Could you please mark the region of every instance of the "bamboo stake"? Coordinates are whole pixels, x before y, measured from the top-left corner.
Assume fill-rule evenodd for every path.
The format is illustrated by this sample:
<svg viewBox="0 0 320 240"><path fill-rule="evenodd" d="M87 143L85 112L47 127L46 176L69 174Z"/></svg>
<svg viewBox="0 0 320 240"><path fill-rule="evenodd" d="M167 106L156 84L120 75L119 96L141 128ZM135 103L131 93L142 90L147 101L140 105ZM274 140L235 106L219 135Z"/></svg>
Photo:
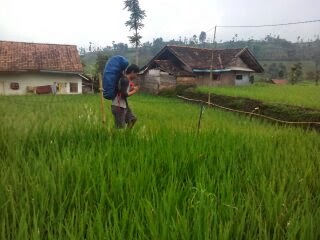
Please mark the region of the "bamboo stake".
<svg viewBox="0 0 320 240"><path fill-rule="evenodd" d="M199 118L198 123L198 133L199 135L201 124L201 122L204 110L204 104L202 103L201 105Z"/></svg>
<svg viewBox="0 0 320 240"><path fill-rule="evenodd" d="M102 80L102 76L100 73L98 77L99 79L99 83L100 99L100 107L102 118L102 122L103 124L106 123L106 117L104 105L103 89Z"/></svg>

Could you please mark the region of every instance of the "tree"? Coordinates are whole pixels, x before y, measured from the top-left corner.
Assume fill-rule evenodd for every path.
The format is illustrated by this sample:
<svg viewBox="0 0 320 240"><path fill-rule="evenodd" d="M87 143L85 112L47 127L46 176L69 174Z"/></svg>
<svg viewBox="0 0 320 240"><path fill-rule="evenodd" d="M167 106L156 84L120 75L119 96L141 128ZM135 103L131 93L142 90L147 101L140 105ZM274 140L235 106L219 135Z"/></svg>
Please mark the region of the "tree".
<svg viewBox="0 0 320 240"><path fill-rule="evenodd" d="M202 31L199 36L199 40L202 45L204 46L205 42L207 38L207 36L206 32Z"/></svg>
<svg viewBox="0 0 320 240"><path fill-rule="evenodd" d="M95 66L96 73L94 74L98 75L99 73L102 74L103 74L104 69L106 64L108 60L108 58L107 54L106 54L102 52L98 52L97 57L97 58Z"/></svg>
<svg viewBox="0 0 320 240"><path fill-rule="evenodd" d="M314 46L312 50L311 59L314 61L315 65L316 74L318 77L315 78L317 86L318 84L318 82L319 76L318 76L320 71L320 41L318 38L315 42L314 40Z"/></svg>
<svg viewBox="0 0 320 240"><path fill-rule="evenodd" d="M84 47L80 47L79 49L79 53L81 56L86 54L86 51Z"/></svg>
<svg viewBox="0 0 320 240"><path fill-rule="evenodd" d="M287 76L287 70L286 66L282 63L279 63L278 66L279 70L278 75L278 77L283 78Z"/></svg>
<svg viewBox="0 0 320 240"><path fill-rule="evenodd" d="M290 81L292 85L297 83L300 79L301 81L302 75L302 65L300 62L295 64L291 67L290 77Z"/></svg>
<svg viewBox="0 0 320 240"><path fill-rule="evenodd" d="M115 52L115 53L124 55L128 49L128 45L124 43L117 43L113 42L113 49Z"/></svg>
<svg viewBox="0 0 320 240"><path fill-rule="evenodd" d="M194 34L192 38L192 41L195 43L193 44L198 44L198 39L197 35Z"/></svg>
<svg viewBox="0 0 320 240"><path fill-rule="evenodd" d="M278 74L279 78L284 78L285 74L283 70L279 70Z"/></svg>
<svg viewBox="0 0 320 240"><path fill-rule="evenodd" d="M85 60L84 57L85 56L80 56L80 58L83 69L85 69L86 65L87 65Z"/></svg>
<svg viewBox="0 0 320 240"><path fill-rule="evenodd" d="M134 32L132 36L129 36L129 39L130 43L134 44L136 49L136 63L138 66L139 59L138 52L138 48L141 42L142 37L139 32L144 26L142 22L143 20L146 16L145 11L141 9L139 4L139 0L125 0L124 2L125 6L124 9L128 10L131 14L130 13L130 18L125 24L128 28L129 26L130 31L133 30Z"/></svg>
<svg viewBox="0 0 320 240"><path fill-rule="evenodd" d="M185 44L183 45L188 45L188 41L189 42L187 38L188 37L185 37L183 43Z"/></svg>
<svg viewBox="0 0 320 240"><path fill-rule="evenodd" d="M161 38L158 38L154 39L152 44L153 46L152 54L153 52L153 54L157 54L165 45L165 41L164 43L163 38L159 37Z"/></svg>
<svg viewBox="0 0 320 240"><path fill-rule="evenodd" d="M89 42L89 52L93 51L92 50L92 42Z"/></svg>
<svg viewBox="0 0 320 240"><path fill-rule="evenodd" d="M270 78L274 79L272 78L277 78L278 76L279 70L276 64L277 63L274 63L270 64L270 65L267 71L267 72L270 77Z"/></svg>

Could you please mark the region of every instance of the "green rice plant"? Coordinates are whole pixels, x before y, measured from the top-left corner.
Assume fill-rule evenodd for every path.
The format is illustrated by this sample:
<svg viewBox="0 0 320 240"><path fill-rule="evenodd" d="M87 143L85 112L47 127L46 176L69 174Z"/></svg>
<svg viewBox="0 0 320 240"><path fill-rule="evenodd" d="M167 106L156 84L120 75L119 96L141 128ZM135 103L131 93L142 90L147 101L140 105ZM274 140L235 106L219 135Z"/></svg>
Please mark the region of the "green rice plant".
<svg viewBox="0 0 320 240"><path fill-rule="evenodd" d="M133 131L115 131L111 114L107 105L107 127L101 125L98 96L47 96L1 97L0 142L0 239L319 239L320 207L319 189L320 165L320 137L317 132L279 126L210 108L205 110L199 135L197 129L199 106L187 104L178 100L141 95L130 99L131 106L138 117L138 123Z"/></svg>
<svg viewBox="0 0 320 240"><path fill-rule="evenodd" d="M292 105L297 106L311 108L320 109L320 87L313 85L309 84L303 85L302 84L296 85L283 85L261 84L256 84L247 86L227 87L200 87L198 91L209 93L214 93L219 95L223 95L235 97L243 97L260 100L267 103L271 103Z"/></svg>

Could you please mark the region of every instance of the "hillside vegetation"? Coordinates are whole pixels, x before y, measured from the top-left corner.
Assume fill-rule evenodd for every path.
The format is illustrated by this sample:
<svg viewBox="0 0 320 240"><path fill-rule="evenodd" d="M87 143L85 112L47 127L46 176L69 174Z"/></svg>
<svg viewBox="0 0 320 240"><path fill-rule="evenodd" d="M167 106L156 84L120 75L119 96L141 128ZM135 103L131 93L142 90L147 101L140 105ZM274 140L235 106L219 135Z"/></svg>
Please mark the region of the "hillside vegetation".
<svg viewBox="0 0 320 240"><path fill-rule="evenodd" d="M301 41L294 43L287 41L284 39L268 36L262 40L255 40L241 41L235 39L231 41L216 44L216 48L241 48L248 47L263 66L266 72L263 78L288 78L292 65L298 62L302 62L303 78L305 80L315 80L316 70L320 71L320 40L318 39L308 42L301 42ZM90 52L86 52L84 48L81 48L82 57L83 61L86 66L85 69L88 74L94 72L94 65L96 61L98 53L102 53L110 57L118 54L126 56L131 62L135 62L135 50L122 43L115 43L111 46L94 49ZM146 42L140 47L139 54L139 65L142 67L167 44L184 45L195 47L212 48L213 45L205 42L201 44L194 41L179 41L173 40L165 42L162 38L158 38L151 42Z"/></svg>

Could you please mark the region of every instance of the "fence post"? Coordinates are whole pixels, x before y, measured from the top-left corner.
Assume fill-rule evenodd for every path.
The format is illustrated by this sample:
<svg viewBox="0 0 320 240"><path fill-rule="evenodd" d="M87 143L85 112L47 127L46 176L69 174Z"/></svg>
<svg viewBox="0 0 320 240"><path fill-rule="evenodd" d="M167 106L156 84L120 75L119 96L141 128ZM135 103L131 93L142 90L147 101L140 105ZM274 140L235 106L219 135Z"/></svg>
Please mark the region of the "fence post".
<svg viewBox="0 0 320 240"><path fill-rule="evenodd" d="M211 93L209 91L208 98L208 107L212 106L211 105Z"/></svg>
<svg viewBox="0 0 320 240"><path fill-rule="evenodd" d="M98 77L99 79L99 83L100 99L100 107L102 118L102 123L106 123L106 118L104 104L103 89L102 80L102 76L100 73Z"/></svg>
<svg viewBox="0 0 320 240"><path fill-rule="evenodd" d="M202 117L204 109L204 105L202 104L201 103L200 113L198 123L198 134L200 130Z"/></svg>

